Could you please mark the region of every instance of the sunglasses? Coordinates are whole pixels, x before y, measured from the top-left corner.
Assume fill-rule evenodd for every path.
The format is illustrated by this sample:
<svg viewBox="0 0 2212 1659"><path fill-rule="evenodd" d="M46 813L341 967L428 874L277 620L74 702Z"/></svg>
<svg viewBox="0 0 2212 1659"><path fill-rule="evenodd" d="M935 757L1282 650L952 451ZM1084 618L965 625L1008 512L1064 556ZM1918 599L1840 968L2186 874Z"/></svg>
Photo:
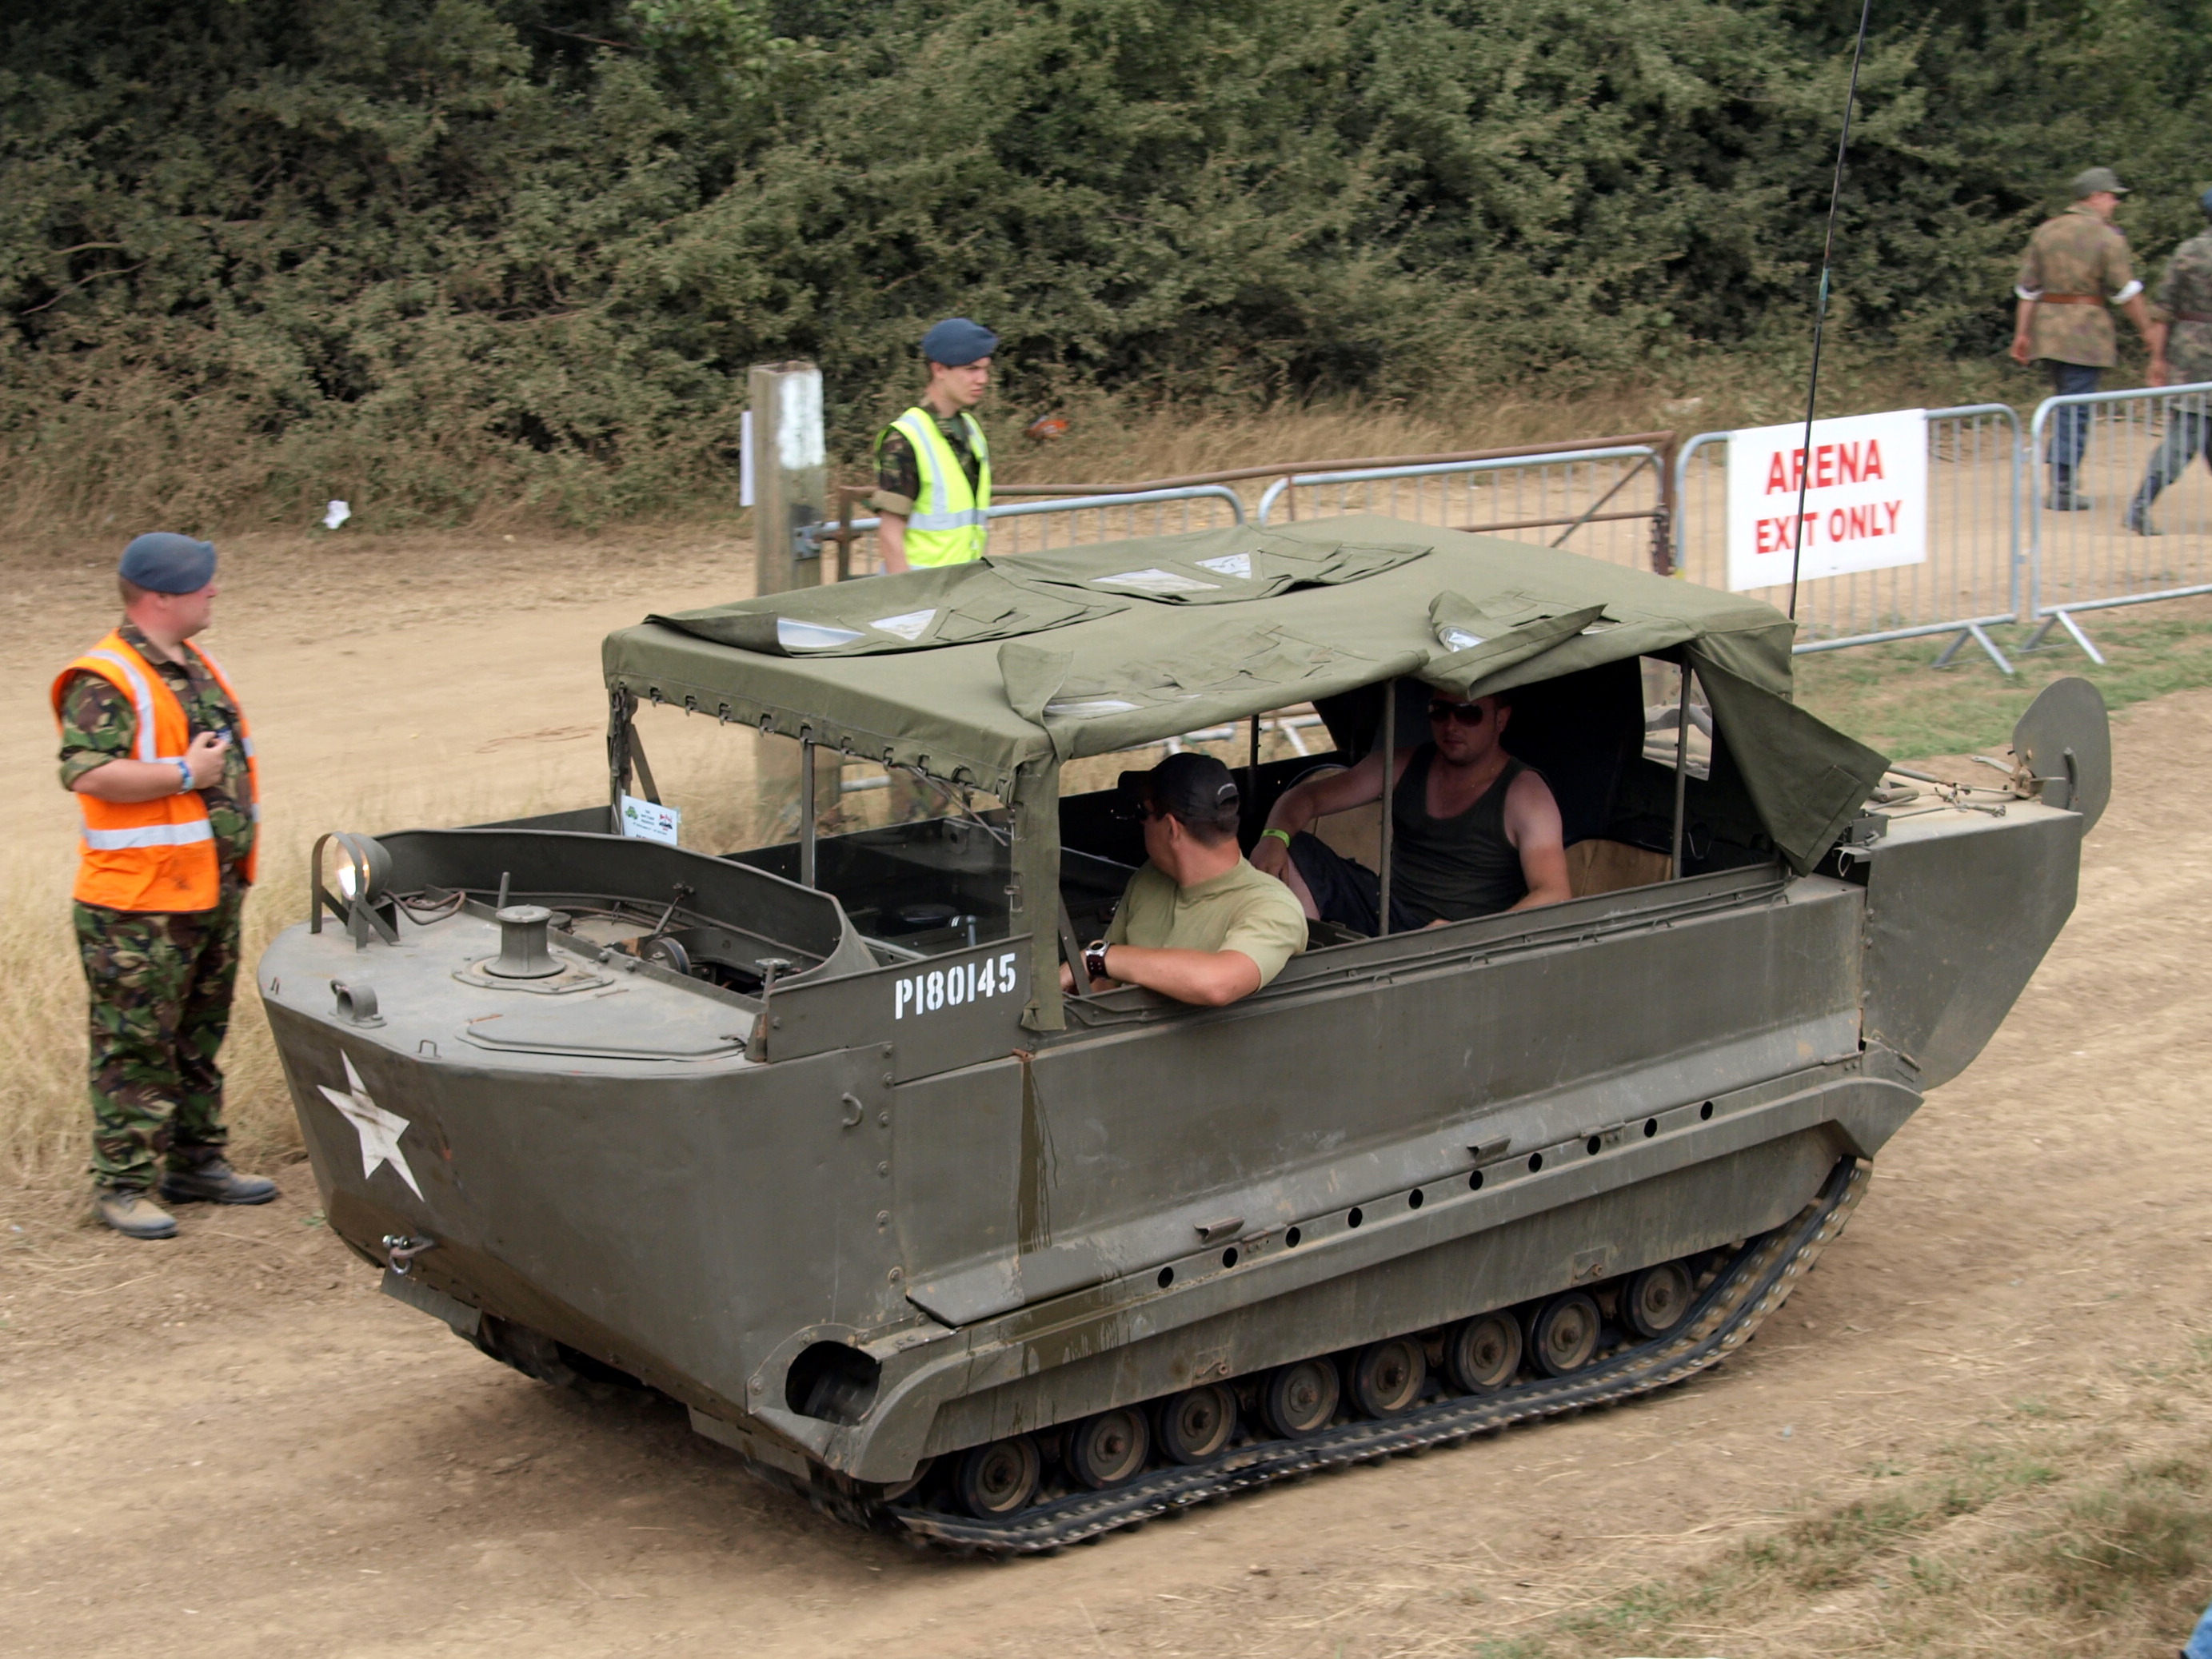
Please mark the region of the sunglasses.
<svg viewBox="0 0 2212 1659"><path fill-rule="evenodd" d="M1431 702L1428 708L1429 718L1433 721L1453 721L1466 726L1479 726L1486 719L1486 710L1480 703Z"/></svg>

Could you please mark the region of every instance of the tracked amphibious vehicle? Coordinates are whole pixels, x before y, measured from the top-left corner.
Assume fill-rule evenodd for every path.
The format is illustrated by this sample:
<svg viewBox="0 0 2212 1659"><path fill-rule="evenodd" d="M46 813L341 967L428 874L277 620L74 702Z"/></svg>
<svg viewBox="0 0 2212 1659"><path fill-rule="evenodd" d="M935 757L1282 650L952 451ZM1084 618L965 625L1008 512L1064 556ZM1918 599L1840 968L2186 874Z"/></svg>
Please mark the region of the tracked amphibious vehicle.
<svg viewBox="0 0 2212 1659"><path fill-rule="evenodd" d="M1745 1340L1844 1221L1880 1151L1923 1097L1980 1050L2071 911L2081 842L2110 788L2103 704L2083 682L2060 682L2022 720L2009 772L1979 789L1910 778L1791 705L1789 621L1764 604L1569 556L1380 518L1140 540L870 580L650 620L609 636L610 804L515 823L329 837L317 853L316 917L275 942L258 972L331 1226L407 1300L496 1357L549 1381L625 1376L680 1400L698 1430L840 1515L946 1545L998 1552L1044 1550L1268 1480L1633 1395L1695 1372ZM1058 976L1142 858L1135 829L1109 813L1107 756L1212 729L1237 733L1249 845L1273 799L1306 769L1395 743L1424 687L1515 693L1507 746L1544 773L1562 807L1578 896L1561 904L1370 939L1323 928L1271 985L1227 1009L1188 1008L1136 988L1063 996ZM657 756L672 805L678 748L793 743L800 781L791 836L700 848L612 832L662 801L641 736L651 715L684 738ZM1334 752L1265 761L1242 722L1312 704ZM681 838L757 784L691 793Z"/></svg>

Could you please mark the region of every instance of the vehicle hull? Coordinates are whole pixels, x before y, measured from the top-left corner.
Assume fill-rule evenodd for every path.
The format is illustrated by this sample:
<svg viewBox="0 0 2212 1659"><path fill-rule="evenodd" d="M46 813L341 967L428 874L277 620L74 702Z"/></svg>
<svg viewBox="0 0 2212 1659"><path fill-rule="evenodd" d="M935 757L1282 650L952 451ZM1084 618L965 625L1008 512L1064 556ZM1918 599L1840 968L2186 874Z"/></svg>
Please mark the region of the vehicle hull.
<svg viewBox="0 0 2212 1659"><path fill-rule="evenodd" d="M1952 1075L1986 1039L2072 905L2080 817L2022 802L2007 819L1953 813L1879 842L1832 875L1743 870L1309 955L1249 1002L1224 1011L1174 1010L1133 991L1075 1003L1066 1032L1024 1038L979 1003L924 1030L890 1000L895 971L836 975L775 1001L764 1055L678 1063L480 1052L431 1010L454 972L429 928L392 948L295 928L270 947L259 979L331 1226L376 1262L406 1244L410 1296L483 1340L481 1316L538 1333L684 1400L704 1430L791 1474L891 1485L941 1453L1620 1275L1764 1233L1804 1207L1840 1158L1871 1158L1918 1104L1928 1066ZM387 988L385 1024L351 1024L318 999L367 963ZM375 1150L334 1097L356 1091L401 1121L406 1175ZM1969 939L1963 916L2006 919Z"/></svg>

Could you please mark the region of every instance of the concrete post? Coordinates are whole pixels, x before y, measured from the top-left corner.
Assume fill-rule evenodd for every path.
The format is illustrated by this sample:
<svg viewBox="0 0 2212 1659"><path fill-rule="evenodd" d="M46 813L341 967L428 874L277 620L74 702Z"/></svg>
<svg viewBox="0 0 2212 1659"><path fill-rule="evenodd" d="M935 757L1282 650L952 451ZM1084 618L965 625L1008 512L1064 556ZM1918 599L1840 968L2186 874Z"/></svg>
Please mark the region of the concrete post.
<svg viewBox="0 0 2212 1659"><path fill-rule="evenodd" d="M799 527L823 521L829 487L820 372L811 362L794 362L750 367L748 392L752 412L754 520L757 553L757 592L763 594L817 585L823 580L819 546L802 548L796 538Z"/></svg>
<svg viewBox="0 0 2212 1659"><path fill-rule="evenodd" d="M802 547L796 534L802 526L823 521L829 487L820 372L809 362L755 365L749 369L751 448L750 455L757 557L756 594L768 594L819 585L823 578L819 547ZM801 744L791 738L756 733L756 780L761 815L772 840L800 838L804 822ZM825 782L833 805L838 798L839 767L805 768L814 777L817 813Z"/></svg>

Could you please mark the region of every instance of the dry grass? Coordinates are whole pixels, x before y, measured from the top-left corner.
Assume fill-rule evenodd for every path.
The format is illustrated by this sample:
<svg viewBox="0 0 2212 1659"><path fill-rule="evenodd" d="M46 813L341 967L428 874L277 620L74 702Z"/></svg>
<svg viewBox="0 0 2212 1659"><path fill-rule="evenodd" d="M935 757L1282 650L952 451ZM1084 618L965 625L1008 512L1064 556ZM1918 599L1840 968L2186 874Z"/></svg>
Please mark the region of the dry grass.
<svg viewBox="0 0 2212 1659"><path fill-rule="evenodd" d="M1048 410L987 405L996 472L1008 483L1130 482L1270 463L1457 451L1656 430L1694 432L1786 421L1802 414L1804 389L1796 368L1741 356L1716 356L1679 380L1634 382L1595 394L1560 395L1540 388L1480 386L1417 402L1347 398L1269 408L1166 404L1140 407L1104 396L1064 403ZM1996 400L2033 404L2042 391L2024 374L1978 362L1907 363L1873 362L1823 370L1823 415ZM1072 429L1061 439L1042 441L1021 435L1028 422L1045 412L1066 416ZM848 461L841 474L849 483L865 477L862 467Z"/></svg>
<svg viewBox="0 0 2212 1659"><path fill-rule="evenodd" d="M619 524L680 523L736 513L733 477L679 496L642 500L612 476L590 482L540 476L492 445L468 456L332 435L276 454L250 426L196 410L187 422L150 377L106 411L90 463L79 453L66 465L20 467L0 495L0 537L17 544L104 536L112 527L156 520L202 535L310 526L330 496L350 502L354 535L443 525L480 532L601 532ZM1788 420L1802 411L1802 364L1749 353L1714 354L1688 362L1666 379L1638 380L1595 392L1474 384L1416 401L1343 398L1286 404L1149 401L1094 392L1043 401L994 400L984 408L998 473L1006 482L1124 482L1272 462L1461 450L1656 429L1696 431ZM2039 385L2007 365L1966 362L1922 364L1833 354L1824 371L1824 414L1997 399L2032 405ZM1026 439L1026 426L1047 413L1067 416L1073 429L1057 441ZM865 453L844 455L836 473L846 483L868 477ZM414 501L434 497L462 504L428 516Z"/></svg>
<svg viewBox="0 0 2212 1659"><path fill-rule="evenodd" d="M1623 1589L1526 1631L1431 1644L1407 1630L1358 1650L1382 1654L1462 1653L1477 1659L1593 1659L1626 1653L1726 1654L1729 1659L1792 1659L1807 1653L2006 1659L2025 1655L2171 1656L2189 1632L2212 1586L2212 1340L2199 1334L2182 1357L2168 1365L2124 1368L2063 1401L2027 1401L1937 1452L1916 1471L1876 1463L1783 1526L1733 1546L1686 1572Z"/></svg>

